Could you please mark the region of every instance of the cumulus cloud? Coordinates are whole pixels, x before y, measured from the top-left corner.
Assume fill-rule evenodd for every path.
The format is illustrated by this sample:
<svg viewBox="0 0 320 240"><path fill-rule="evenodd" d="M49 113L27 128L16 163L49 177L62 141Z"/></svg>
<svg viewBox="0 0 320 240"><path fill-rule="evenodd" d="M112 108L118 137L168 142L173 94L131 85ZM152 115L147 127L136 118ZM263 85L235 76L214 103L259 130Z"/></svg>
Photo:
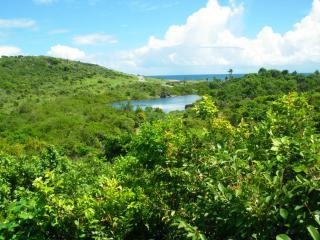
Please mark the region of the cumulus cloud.
<svg viewBox="0 0 320 240"><path fill-rule="evenodd" d="M69 32L69 30L67 29L56 29L49 31L48 34L53 35L64 34Z"/></svg>
<svg viewBox="0 0 320 240"><path fill-rule="evenodd" d="M17 48L18 47L8 46L0 46L0 56L12 56L21 54L21 49Z"/></svg>
<svg viewBox="0 0 320 240"><path fill-rule="evenodd" d="M102 0L88 0L89 5L94 6Z"/></svg>
<svg viewBox="0 0 320 240"><path fill-rule="evenodd" d="M34 3L39 4L43 4L47 5L52 3L56 1L57 0L33 0Z"/></svg>
<svg viewBox="0 0 320 240"><path fill-rule="evenodd" d="M140 48L120 53L116 56L117 60L110 65L121 70L127 70L145 73L147 74L161 72L177 72L181 71L201 72L205 71L212 72L224 71L230 67L240 69L243 71L255 69L262 66L271 67L281 67L300 66L304 65L315 66L320 63L320 0L313 0L313 5L310 13L293 26L291 30L283 34L277 33L270 26L266 26L259 31L255 38L248 38L237 34L238 24L244 13L244 6L231 0L229 6L223 6L216 0L208 0L207 5L203 8L192 14L183 25L174 25L169 27L163 38L150 37L146 45Z"/></svg>
<svg viewBox="0 0 320 240"><path fill-rule="evenodd" d="M60 1L58 0L33 0L34 3L40 5L49 5L53 3ZM92 6L96 5L97 3L101 1L102 0L87 0L88 4ZM60 2L65 2L69 3L67 2L73 3L77 1L75 0L65 0Z"/></svg>
<svg viewBox="0 0 320 240"><path fill-rule="evenodd" d="M47 53L49 56L67 59L72 60L86 60L87 57L85 53L81 50L77 48L73 48L68 46L60 45L55 45L57 46L52 46L48 52Z"/></svg>
<svg viewBox="0 0 320 240"><path fill-rule="evenodd" d="M170 8L172 7L180 4L180 1L173 1L169 3L164 3L160 1L158 2L151 0L136 0L134 1L129 1L129 6L136 10L144 12L147 12L159 10ZM128 4L127 1L126 4Z"/></svg>
<svg viewBox="0 0 320 240"><path fill-rule="evenodd" d="M75 44L84 45L88 45L105 44L112 44L117 43L117 39L115 37L101 33L95 33L91 34L79 36L74 37L73 40Z"/></svg>
<svg viewBox="0 0 320 240"><path fill-rule="evenodd" d="M28 19L0 19L0 28L34 28L36 26L36 22L34 20Z"/></svg>

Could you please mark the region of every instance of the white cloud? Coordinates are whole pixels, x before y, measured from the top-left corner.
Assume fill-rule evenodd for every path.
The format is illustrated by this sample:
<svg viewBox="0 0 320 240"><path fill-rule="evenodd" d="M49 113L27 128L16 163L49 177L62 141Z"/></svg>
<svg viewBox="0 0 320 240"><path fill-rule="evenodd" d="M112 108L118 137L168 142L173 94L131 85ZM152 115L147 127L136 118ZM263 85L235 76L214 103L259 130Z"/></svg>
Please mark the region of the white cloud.
<svg viewBox="0 0 320 240"><path fill-rule="evenodd" d="M0 56L12 56L21 54L21 49L17 48L18 47L8 46L0 46Z"/></svg>
<svg viewBox="0 0 320 240"><path fill-rule="evenodd" d="M295 24L291 30L282 34L274 32L272 28L268 26L262 28L255 38L248 38L244 36L239 36L237 29L244 12L243 4L237 5L235 0L231 1L229 6L223 6L219 4L218 0L208 0L207 5L190 16L184 25L174 25L169 28L162 39L151 36L147 44L140 48L120 53L116 57L117 61L110 62L111 66L120 70L140 72L146 74L151 74L165 72L177 73L180 72L222 72L231 67L241 71L248 71L255 70L262 66L271 67L287 68L300 66L308 66L312 68L320 64L320 0L313 0L313 4L311 12L299 22Z"/></svg>
<svg viewBox="0 0 320 240"><path fill-rule="evenodd" d="M8 33L0 32L0 39L3 38L7 37L8 35Z"/></svg>
<svg viewBox="0 0 320 240"><path fill-rule="evenodd" d="M147 12L165 9L173 7L180 4L180 1L173 1L169 3L164 3L160 1L158 2L151 0L136 0L132 1L129 1L129 6L136 10L143 12ZM126 1L126 4L128 4L128 1Z"/></svg>
<svg viewBox="0 0 320 240"><path fill-rule="evenodd" d="M102 0L88 0L89 5L94 6Z"/></svg>
<svg viewBox="0 0 320 240"><path fill-rule="evenodd" d="M57 46L52 46L48 52L47 53L49 56L67 59L72 60L86 60L87 57L85 53L81 50L77 48L73 48L68 46L60 45L55 45Z"/></svg>
<svg viewBox="0 0 320 240"><path fill-rule="evenodd" d="M52 3L56 1L57 0L33 0L34 3L38 4L42 4L47 5Z"/></svg>
<svg viewBox="0 0 320 240"><path fill-rule="evenodd" d="M59 2L59 1L60 0L33 0L34 3L40 5L49 5L56 2ZM87 0L87 2L90 6L94 6L100 2L102 0ZM61 0L60 2L73 3L77 2L79 0L63 0L62 2Z"/></svg>
<svg viewBox="0 0 320 240"><path fill-rule="evenodd" d="M67 29L56 29L49 31L48 34L53 35L64 34L69 32L69 30Z"/></svg>
<svg viewBox="0 0 320 240"><path fill-rule="evenodd" d="M36 22L34 20L28 19L0 19L0 28L34 28L36 26Z"/></svg>
<svg viewBox="0 0 320 240"><path fill-rule="evenodd" d="M117 41L115 37L101 33L92 33L94 34L90 34L81 36L77 36L73 38L73 40L75 44L84 45L89 45L102 44L106 43L108 44L112 44L117 43Z"/></svg>

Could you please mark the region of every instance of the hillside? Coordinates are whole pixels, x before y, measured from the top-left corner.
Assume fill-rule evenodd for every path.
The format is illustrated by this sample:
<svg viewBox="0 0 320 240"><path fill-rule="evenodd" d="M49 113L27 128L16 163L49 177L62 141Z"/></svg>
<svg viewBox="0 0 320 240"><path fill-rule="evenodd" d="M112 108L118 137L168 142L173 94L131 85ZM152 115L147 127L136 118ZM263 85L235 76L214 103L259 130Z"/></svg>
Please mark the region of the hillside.
<svg viewBox="0 0 320 240"><path fill-rule="evenodd" d="M96 65L48 57L20 57L0 57L0 145L17 154L22 154L26 148L34 148L38 149L45 145L50 144L58 145L61 150L71 156L79 156L86 155L90 150L99 151L107 136L127 132L132 132L136 124L140 121L134 112L122 112L108 107L108 103L119 100L131 98L136 99L160 96L161 84L158 80L144 83L139 83L136 77L107 69Z"/></svg>
<svg viewBox="0 0 320 240"><path fill-rule="evenodd" d="M311 104L316 108L316 112L320 112L320 76L319 71L316 71L312 74L300 74L296 72L290 73L286 70L282 71L276 70L268 70L261 68L258 73L254 73L248 74L240 78L232 78L225 81L217 80L195 82L188 87L188 89L196 89L197 93L201 95L211 95L218 107L233 124L237 124L241 122L241 119L259 121L263 120L268 109L271 103L283 95L292 92L297 92L306 96Z"/></svg>
<svg viewBox="0 0 320 240"><path fill-rule="evenodd" d="M118 72L93 64L78 62L74 61L43 56L28 56L8 57L4 56L0 58L0 70L3 87L8 90L18 89L20 86L40 88L45 84L59 84L70 81L75 82L89 78L98 77L111 79L120 78L132 79L134 77Z"/></svg>
<svg viewBox="0 0 320 240"><path fill-rule="evenodd" d="M307 76L294 73L290 74L285 71L268 70L263 69L257 74L250 74L238 79L229 79L225 81L191 81L186 83L169 86L163 81L153 79L146 82L139 82L136 77L107 69L96 65L48 57L30 57L20 56L16 57L0 57L0 144L9 151L19 155L29 151L34 152L49 144L55 145L68 156L79 157L89 154L102 154L104 147L104 142L110 138L132 133L142 122L164 117L163 113L149 112L143 113L113 109L107 104L115 101L127 99L143 99L157 97L163 92L167 92L172 95L195 94L203 95L208 94L212 96L221 112L234 124L240 123L241 119L260 121L264 119L265 113L271 102L284 94L294 91L307 93L310 101L318 110L320 106L319 88L320 82L318 73Z"/></svg>
<svg viewBox="0 0 320 240"><path fill-rule="evenodd" d="M46 57L6 57L0 59L0 239L108 239L271 239L309 239L318 240L320 210L320 72L308 75L261 69L258 73L250 74L238 79L182 82L173 86L154 78L140 83L137 78L94 65ZM158 109L139 109L132 111L129 104L122 109L110 108L110 102L126 99L139 99L159 97L162 92L172 95L199 94L204 97L190 109L166 114Z"/></svg>
<svg viewBox="0 0 320 240"><path fill-rule="evenodd" d="M40 97L57 96L64 96L73 95L83 91L90 93L99 93L99 91L120 84L125 83L127 84L136 81L135 77L110 70L96 65L59 59L48 57L35 57L21 56L19 57L4 57L0 58L0 80L1 94L2 100L5 94L7 98L9 94L12 100L18 100L24 98L32 98L36 96Z"/></svg>

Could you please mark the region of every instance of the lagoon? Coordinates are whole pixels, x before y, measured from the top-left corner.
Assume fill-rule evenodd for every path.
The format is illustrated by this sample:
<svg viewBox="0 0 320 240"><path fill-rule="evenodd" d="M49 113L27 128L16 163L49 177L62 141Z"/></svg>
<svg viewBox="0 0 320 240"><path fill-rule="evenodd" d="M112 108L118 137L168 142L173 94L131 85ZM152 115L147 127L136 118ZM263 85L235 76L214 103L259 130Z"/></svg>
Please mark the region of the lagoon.
<svg viewBox="0 0 320 240"><path fill-rule="evenodd" d="M134 100L130 101L130 105L132 106L133 110L140 108L144 109L148 107L154 108L159 108L163 110L166 113L173 111L180 111L185 110L186 105L189 105L201 99L201 96L195 95L186 95L184 96L180 96L164 98L153 99L139 100ZM128 101L119 101L121 102L116 102L112 104L112 107L118 108L122 108L128 105Z"/></svg>

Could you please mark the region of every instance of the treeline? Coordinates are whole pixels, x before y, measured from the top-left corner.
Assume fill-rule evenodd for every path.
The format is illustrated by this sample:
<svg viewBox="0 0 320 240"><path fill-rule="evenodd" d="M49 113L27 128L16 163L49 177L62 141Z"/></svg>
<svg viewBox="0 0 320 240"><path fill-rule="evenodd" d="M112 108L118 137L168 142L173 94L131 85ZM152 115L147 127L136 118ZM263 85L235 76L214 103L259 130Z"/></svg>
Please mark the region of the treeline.
<svg viewBox="0 0 320 240"><path fill-rule="evenodd" d="M282 71L276 70L268 70L261 68L258 73L248 74L240 78L229 78L226 80L222 80L216 79L208 82L204 81L200 83L194 82L191 88L201 95L208 94L213 97L217 105L233 124L237 124L240 123L242 118L248 120L259 121L263 119L264 114L267 110L270 104L280 96L293 92L304 93L308 99L309 103L316 107L316 112L320 112L320 74L318 70L311 74L300 74L296 72L289 73L287 70Z"/></svg>

